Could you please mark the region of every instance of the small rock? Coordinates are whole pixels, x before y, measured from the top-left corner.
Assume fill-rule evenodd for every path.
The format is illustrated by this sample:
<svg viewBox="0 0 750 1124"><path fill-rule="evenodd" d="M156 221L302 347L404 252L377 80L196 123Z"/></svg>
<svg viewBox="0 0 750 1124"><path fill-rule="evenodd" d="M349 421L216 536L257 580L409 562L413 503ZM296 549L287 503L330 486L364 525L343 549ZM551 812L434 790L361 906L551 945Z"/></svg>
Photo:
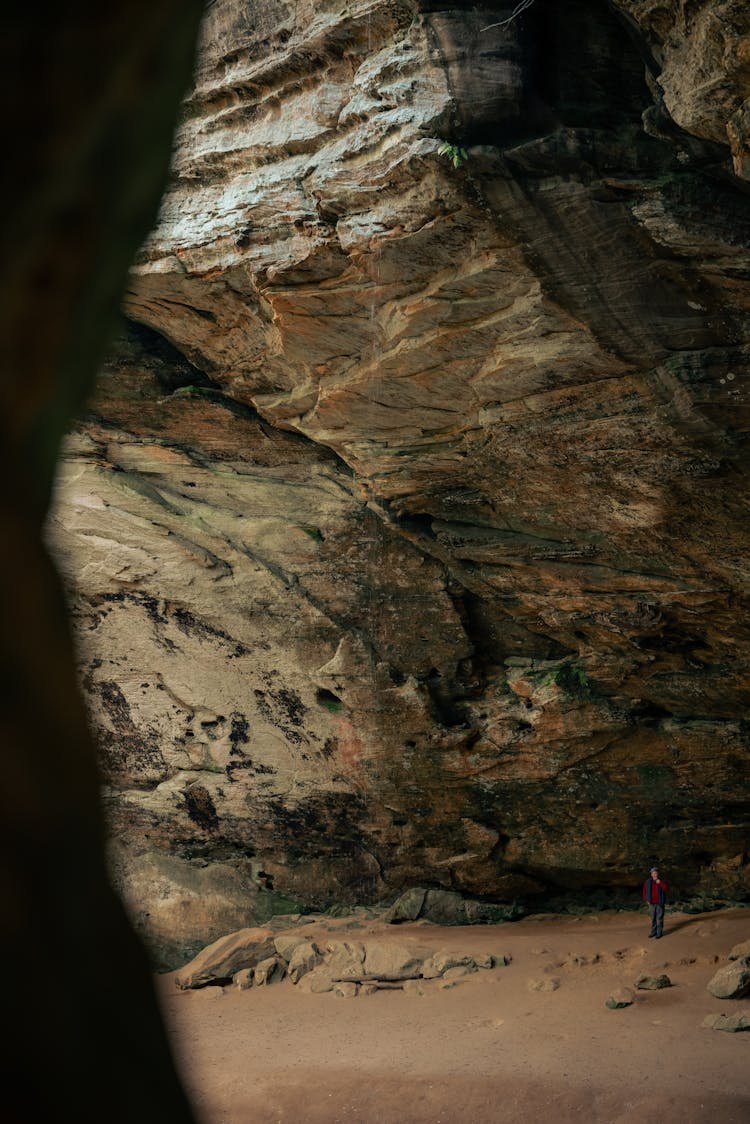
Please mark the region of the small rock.
<svg viewBox="0 0 750 1124"><path fill-rule="evenodd" d="M288 974L292 982L296 984L301 977L313 969L321 960L320 952L314 942L305 941L295 946L288 963Z"/></svg>
<svg viewBox="0 0 750 1124"><path fill-rule="evenodd" d="M596 953L591 956L580 954L574 954L565 962L578 967L585 967L594 965L600 962L601 958L600 953Z"/></svg>
<svg viewBox="0 0 750 1124"><path fill-rule="evenodd" d="M732 961L727 965L719 969L706 986L708 991L717 998L724 999L731 999L742 998L750 993L750 955Z"/></svg>
<svg viewBox="0 0 750 1124"><path fill-rule="evenodd" d="M253 984L254 969L250 968L243 969L233 975L233 982L236 987L241 990L245 990L251 988Z"/></svg>
<svg viewBox="0 0 750 1124"><path fill-rule="evenodd" d="M735 945L728 954L728 960L736 960L750 957L750 939Z"/></svg>
<svg viewBox="0 0 750 1124"><path fill-rule="evenodd" d="M527 986L530 991L541 992L552 992L560 988L560 979L553 977L547 977L542 979L528 979Z"/></svg>
<svg viewBox="0 0 750 1124"><path fill-rule="evenodd" d="M702 1021L702 1026L708 1028L733 1033L744 1031L750 1031L750 1011L726 1016L722 1014L716 1015L709 1015Z"/></svg>
<svg viewBox="0 0 750 1124"><path fill-rule="evenodd" d="M224 993L224 988L216 985L209 985L195 991L196 998L200 998L203 1001L215 1001L223 997Z"/></svg>
<svg viewBox="0 0 750 1124"><path fill-rule="evenodd" d="M340 982L336 982L332 988L333 993L336 997L345 998L353 998L357 996L358 992L358 987L356 983Z"/></svg>
<svg viewBox="0 0 750 1124"><path fill-rule="evenodd" d="M302 991L314 994L322 994L333 990L333 982L332 973L329 965L325 964L320 964L311 971L302 977L297 986Z"/></svg>
<svg viewBox="0 0 750 1124"><path fill-rule="evenodd" d="M471 964L464 964L456 965L445 970L442 976L443 979L453 981L463 978L478 971L472 960Z"/></svg>
<svg viewBox="0 0 750 1124"><path fill-rule="evenodd" d="M635 998L634 992L628 988L622 988L613 992L608 998L605 1005L611 1009L618 1009L626 1007L630 1005L634 1002Z"/></svg>
<svg viewBox="0 0 750 1124"><path fill-rule="evenodd" d="M658 976L646 974L640 974L635 983L636 989L651 990L656 990L673 986L670 979L665 973Z"/></svg>
<svg viewBox="0 0 750 1124"><path fill-rule="evenodd" d="M272 956L263 960L256 965L254 972L254 982L256 986L268 985L282 979L286 972L286 962L280 957Z"/></svg>
<svg viewBox="0 0 750 1124"><path fill-rule="evenodd" d="M420 980L405 980L403 986L403 990L405 994L421 997L423 997L426 993L425 989Z"/></svg>
<svg viewBox="0 0 750 1124"><path fill-rule="evenodd" d="M365 996L375 994L379 990L376 984L369 982L364 982L360 987L360 994Z"/></svg>
<svg viewBox="0 0 750 1124"><path fill-rule="evenodd" d="M305 938L291 933L282 933L278 936L273 941L277 954L281 956L288 964L296 948L305 943L307 943Z"/></svg>
<svg viewBox="0 0 750 1124"><path fill-rule="evenodd" d="M423 978L433 978L444 975L450 969L461 966L469 968L472 972L476 970L476 963L471 956L452 953L442 949L423 963Z"/></svg>

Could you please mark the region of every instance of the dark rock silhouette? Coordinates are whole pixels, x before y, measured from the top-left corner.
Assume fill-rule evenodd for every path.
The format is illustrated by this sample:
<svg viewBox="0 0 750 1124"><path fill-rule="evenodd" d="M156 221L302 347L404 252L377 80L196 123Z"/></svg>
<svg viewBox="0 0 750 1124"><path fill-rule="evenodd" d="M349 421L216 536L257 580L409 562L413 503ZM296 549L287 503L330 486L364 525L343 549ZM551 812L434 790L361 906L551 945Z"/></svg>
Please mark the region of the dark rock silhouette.
<svg viewBox="0 0 750 1124"><path fill-rule="evenodd" d="M0 468L5 482L0 499L0 724L4 746L0 817L4 1044L2 1056L3 1119L11 1124L62 1120L189 1124L192 1115L178 1081L153 993L148 963L107 877L96 758L76 680L70 636L58 581L40 537L60 439L92 382L118 316L118 306L130 260L153 220L166 175L176 111L189 76L201 5L191 0L137 0L110 4L14 5L4 13L0 52L0 85L5 115L1 212L3 255L0 308Z"/></svg>

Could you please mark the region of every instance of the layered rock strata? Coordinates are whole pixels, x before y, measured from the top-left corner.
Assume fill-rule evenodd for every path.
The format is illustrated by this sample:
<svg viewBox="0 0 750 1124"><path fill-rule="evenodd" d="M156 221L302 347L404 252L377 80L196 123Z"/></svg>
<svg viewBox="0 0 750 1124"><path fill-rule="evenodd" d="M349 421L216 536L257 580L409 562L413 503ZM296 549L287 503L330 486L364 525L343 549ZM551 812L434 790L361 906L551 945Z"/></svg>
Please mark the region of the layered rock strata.
<svg viewBox="0 0 750 1124"><path fill-rule="evenodd" d="M682 894L748 895L748 622L745 591L750 207L747 200L746 113L750 20L742 4L543 3L508 24L509 6L462 7L405 0L245 7L226 0L211 7L159 224L142 249L125 310L132 324L70 446L51 534L72 581L83 675L108 772L116 867L142 927L167 961L283 907L378 900L416 883L506 902L553 890L637 886L642 867L657 855Z"/></svg>

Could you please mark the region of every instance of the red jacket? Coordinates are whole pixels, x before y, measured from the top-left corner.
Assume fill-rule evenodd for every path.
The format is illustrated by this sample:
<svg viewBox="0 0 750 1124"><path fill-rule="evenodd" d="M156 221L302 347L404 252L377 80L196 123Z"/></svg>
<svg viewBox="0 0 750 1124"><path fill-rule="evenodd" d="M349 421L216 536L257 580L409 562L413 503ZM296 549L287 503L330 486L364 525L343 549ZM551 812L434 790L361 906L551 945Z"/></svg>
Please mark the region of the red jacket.
<svg viewBox="0 0 750 1124"><path fill-rule="evenodd" d="M644 901L648 904L658 904L663 905L665 901L668 888L666 883L663 879L659 879L658 886L656 881L650 877L644 882L642 894Z"/></svg>

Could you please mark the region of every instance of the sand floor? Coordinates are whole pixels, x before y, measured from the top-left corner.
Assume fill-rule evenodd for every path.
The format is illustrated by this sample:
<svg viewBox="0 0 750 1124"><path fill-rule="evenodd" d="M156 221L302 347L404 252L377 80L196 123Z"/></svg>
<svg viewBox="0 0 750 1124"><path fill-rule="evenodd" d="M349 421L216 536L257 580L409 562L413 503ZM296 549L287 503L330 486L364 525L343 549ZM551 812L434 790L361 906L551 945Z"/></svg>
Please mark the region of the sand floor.
<svg viewBox="0 0 750 1124"><path fill-rule="evenodd" d="M535 1124L542 1121L660 1124L750 1124L750 1033L727 1034L701 1027L705 1015L750 1010L750 1000L719 1001L705 987L733 945L750 937L750 909L698 915L668 914L664 938L648 940L648 917L633 913L609 913L582 917L531 917L509 925L445 928L420 923L395 926L372 923L346 929L347 921L314 923L305 930L318 939L389 940L476 955L510 955L508 966L478 972L445 991L433 980L423 997L388 990L351 999L304 993L288 980L244 992L232 987L179 992L171 975L158 977L158 989L183 1077L202 1124ZM642 971L669 974L673 987L659 991L637 991L634 1005L613 1011L604 1005L612 989L632 985ZM530 990L529 981L559 980L556 991Z"/></svg>

